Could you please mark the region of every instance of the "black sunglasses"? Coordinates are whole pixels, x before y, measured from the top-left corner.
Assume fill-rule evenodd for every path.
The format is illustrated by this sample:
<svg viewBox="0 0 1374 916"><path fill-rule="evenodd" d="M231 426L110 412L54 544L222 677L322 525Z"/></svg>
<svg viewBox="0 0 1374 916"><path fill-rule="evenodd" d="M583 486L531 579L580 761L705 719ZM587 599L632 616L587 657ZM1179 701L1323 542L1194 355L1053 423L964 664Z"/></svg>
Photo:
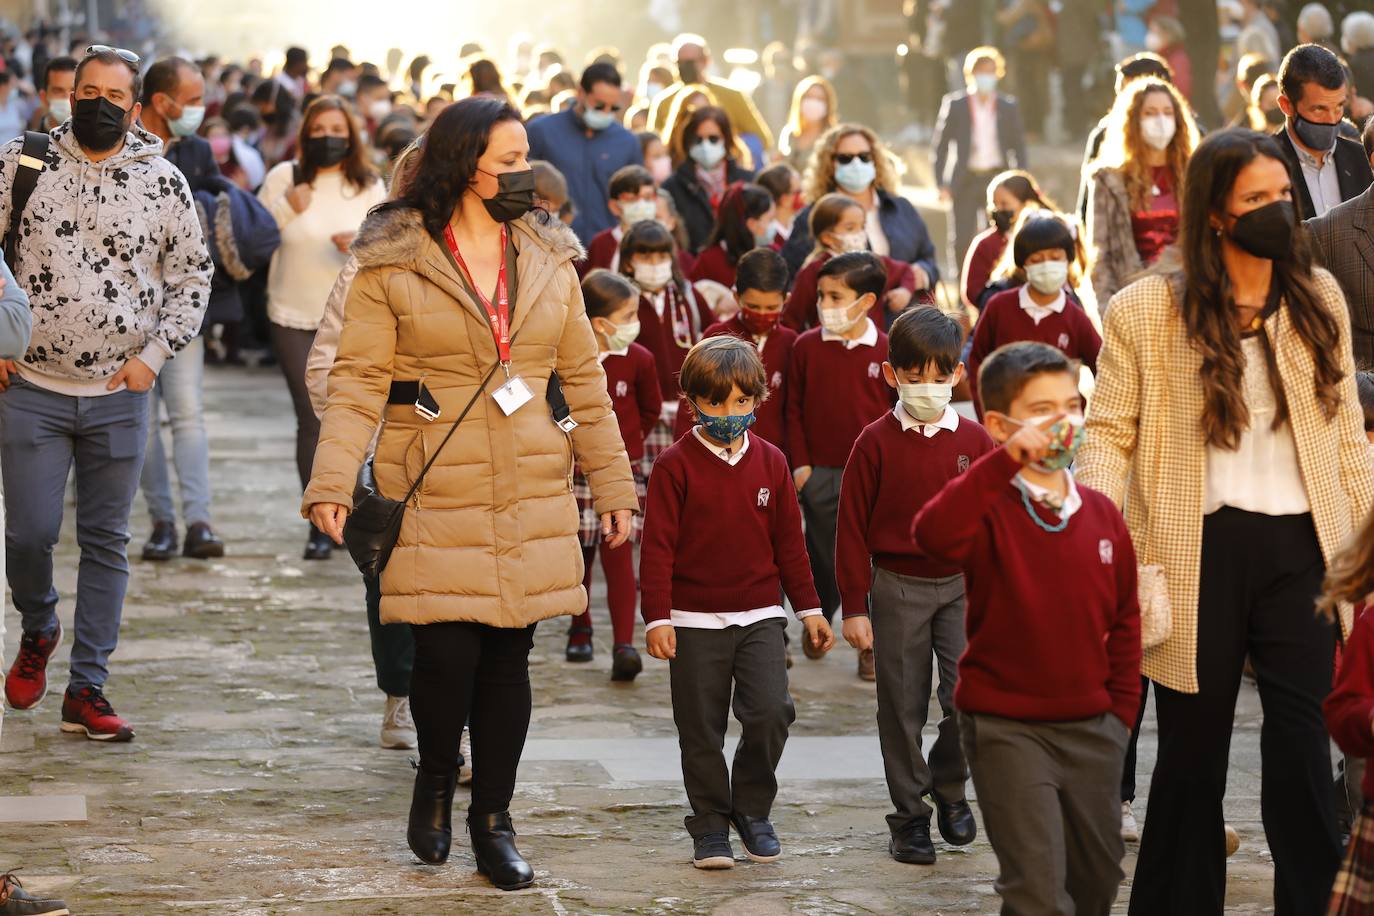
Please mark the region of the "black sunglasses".
<svg viewBox="0 0 1374 916"><path fill-rule="evenodd" d="M870 163L874 160L871 152L864 152L855 154L836 154L835 158L836 162L842 165L847 165L857 159L864 163Z"/></svg>
<svg viewBox="0 0 1374 916"><path fill-rule="evenodd" d="M86 50L87 55L94 55L112 53L131 66L136 66L141 63L141 59L139 55L129 50L101 44L88 46Z"/></svg>
<svg viewBox="0 0 1374 916"><path fill-rule="evenodd" d="M602 112L618 113L622 111L623 107L620 103L612 104L608 106L599 102L598 104L592 104L588 106L597 111Z"/></svg>

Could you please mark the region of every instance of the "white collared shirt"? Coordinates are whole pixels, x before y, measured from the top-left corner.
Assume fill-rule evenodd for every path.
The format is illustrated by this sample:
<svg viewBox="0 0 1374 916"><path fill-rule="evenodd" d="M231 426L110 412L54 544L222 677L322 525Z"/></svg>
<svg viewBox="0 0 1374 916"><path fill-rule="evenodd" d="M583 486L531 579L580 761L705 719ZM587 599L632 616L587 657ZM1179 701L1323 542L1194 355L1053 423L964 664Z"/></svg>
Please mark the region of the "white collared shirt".
<svg viewBox="0 0 1374 916"><path fill-rule="evenodd" d="M1082 506L1082 499L1077 487L1072 472L1065 470L1068 488L1062 506L1056 511L1061 520L1067 522ZM1018 474L1016 478L1029 494L1033 502L1038 502L1048 507L1050 503L1044 501L1057 499L1057 495L1048 489L1031 482L1022 475Z"/></svg>
<svg viewBox="0 0 1374 916"><path fill-rule="evenodd" d="M666 292L667 286L657 291L648 293L648 297L659 318L662 319L666 308Z"/></svg>
<svg viewBox="0 0 1374 916"><path fill-rule="evenodd" d="M1002 168L1002 157L998 142L997 109L997 98L995 94L989 97L985 103L977 93L969 94L971 122L968 167L970 171L979 172L995 171Z"/></svg>
<svg viewBox="0 0 1374 916"><path fill-rule="evenodd" d="M608 357L613 356L626 356L629 351L628 345L627 347L619 350L603 350L598 353L598 362L603 364Z"/></svg>
<svg viewBox="0 0 1374 916"><path fill-rule="evenodd" d="M746 611L717 613L671 610L669 619L653 621L646 625L645 632L664 625L697 629L724 629L731 626L745 627L764 620L786 617L786 612L780 604ZM692 432L696 439L715 456L733 466L737 465L749 449L751 437L747 431L744 435L744 440L739 449L733 452L716 443L707 441L699 426L694 426ZM819 607L798 612L796 616L801 619L823 613Z"/></svg>
<svg viewBox="0 0 1374 916"><path fill-rule="evenodd" d="M1067 301L1065 291L1061 288L1056 299L1048 305L1041 305L1033 300L1030 294L1030 284L1026 283L1021 286L1018 293L1018 301L1020 308L1028 314L1037 326L1045 318L1052 314L1058 314L1064 311Z"/></svg>
<svg viewBox="0 0 1374 916"><path fill-rule="evenodd" d="M903 433L919 429L926 438L932 438L941 430L956 431L959 424L959 415L952 407L947 406L941 416L934 421L929 423L915 419L906 409L903 404L899 403L894 407L893 414L900 423Z"/></svg>
<svg viewBox="0 0 1374 916"><path fill-rule="evenodd" d="M1339 184L1339 178L1335 161L1334 148L1324 154L1320 161L1292 137L1290 129L1290 141L1299 159L1302 174L1313 204L1314 216L1320 217L1333 207L1342 202Z"/></svg>
<svg viewBox="0 0 1374 916"><path fill-rule="evenodd" d="M822 327L821 336L823 341L830 341L843 343L847 349L854 349L860 346L875 346L878 340L878 330L871 318L865 316L864 320L867 322L867 327L862 335L854 339L849 339L837 334L833 334Z"/></svg>
<svg viewBox="0 0 1374 916"><path fill-rule="evenodd" d="M609 270L614 273L619 273L619 245L617 245L612 257L609 267ZM617 225L612 228L612 236L618 244L622 239L624 230L621 225Z"/></svg>

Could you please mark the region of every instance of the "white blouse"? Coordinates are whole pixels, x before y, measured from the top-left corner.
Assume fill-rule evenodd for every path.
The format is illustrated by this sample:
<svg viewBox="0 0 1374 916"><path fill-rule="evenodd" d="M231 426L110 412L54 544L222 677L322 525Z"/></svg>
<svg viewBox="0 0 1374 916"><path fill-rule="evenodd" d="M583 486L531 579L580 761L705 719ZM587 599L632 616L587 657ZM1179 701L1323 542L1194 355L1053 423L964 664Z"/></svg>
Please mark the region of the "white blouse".
<svg viewBox="0 0 1374 916"><path fill-rule="evenodd" d="M1243 432L1237 450L1231 451L1211 446L1207 448L1207 472L1204 514L1211 514L1223 506L1271 516L1296 515L1310 513L1310 506L1297 454L1291 425L1286 421L1276 428L1272 425L1279 406L1270 381L1261 337L1255 335L1242 340L1245 363L1243 382L1244 398L1250 413L1249 428Z"/></svg>

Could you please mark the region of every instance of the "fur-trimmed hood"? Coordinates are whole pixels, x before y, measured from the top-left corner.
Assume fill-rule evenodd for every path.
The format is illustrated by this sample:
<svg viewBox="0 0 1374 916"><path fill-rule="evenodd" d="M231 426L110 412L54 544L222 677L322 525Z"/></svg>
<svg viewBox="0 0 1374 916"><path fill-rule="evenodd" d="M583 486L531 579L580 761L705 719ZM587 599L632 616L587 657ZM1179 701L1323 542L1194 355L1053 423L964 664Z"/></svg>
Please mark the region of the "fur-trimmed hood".
<svg viewBox="0 0 1374 916"><path fill-rule="evenodd" d="M382 209L369 215L360 228L351 248L361 268L414 265L434 242L425 229L420 211L411 208ZM571 229L555 217L547 217L548 223L541 222L539 212L532 212L509 224L523 237L541 248L558 262L579 260L585 257L585 250Z"/></svg>

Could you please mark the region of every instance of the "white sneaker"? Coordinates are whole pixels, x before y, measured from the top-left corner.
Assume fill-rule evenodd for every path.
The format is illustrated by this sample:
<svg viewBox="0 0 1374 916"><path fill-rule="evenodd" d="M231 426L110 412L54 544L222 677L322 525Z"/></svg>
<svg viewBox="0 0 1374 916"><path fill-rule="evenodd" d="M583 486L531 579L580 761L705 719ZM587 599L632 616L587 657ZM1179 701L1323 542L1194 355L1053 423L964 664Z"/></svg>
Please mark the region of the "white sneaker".
<svg viewBox="0 0 1374 916"><path fill-rule="evenodd" d="M1132 810L1132 803L1124 800L1121 804L1122 825L1121 829L1122 839L1127 842L1139 842L1140 834L1138 824Z"/></svg>
<svg viewBox="0 0 1374 916"><path fill-rule="evenodd" d="M472 781L472 754L470 734L469 730L465 727L460 738L460 752L464 761L459 770L457 781L459 785L470 785Z"/></svg>
<svg viewBox="0 0 1374 916"><path fill-rule="evenodd" d="M416 727L411 717L408 697L399 697L387 696L385 710L380 735L380 743L383 748L392 749L414 749L417 745Z"/></svg>

